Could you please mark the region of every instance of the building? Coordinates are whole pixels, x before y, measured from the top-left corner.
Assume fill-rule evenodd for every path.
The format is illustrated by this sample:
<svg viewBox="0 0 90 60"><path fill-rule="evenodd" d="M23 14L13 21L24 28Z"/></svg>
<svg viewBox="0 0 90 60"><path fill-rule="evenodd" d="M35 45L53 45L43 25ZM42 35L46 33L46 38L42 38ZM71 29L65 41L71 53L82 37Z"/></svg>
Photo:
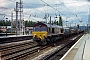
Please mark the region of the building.
<svg viewBox="0 0 90 60"><path fill-rule="evenodd" d="M11 26L0 26L0 31L5 32L9 29L11 29Z"/></svg>
<svg viewBox="0 0 90 60"><path fill-rule="evenodd" d="M25 30L26 34L31 34L33 30L33 27L26 27Z"/></svg>

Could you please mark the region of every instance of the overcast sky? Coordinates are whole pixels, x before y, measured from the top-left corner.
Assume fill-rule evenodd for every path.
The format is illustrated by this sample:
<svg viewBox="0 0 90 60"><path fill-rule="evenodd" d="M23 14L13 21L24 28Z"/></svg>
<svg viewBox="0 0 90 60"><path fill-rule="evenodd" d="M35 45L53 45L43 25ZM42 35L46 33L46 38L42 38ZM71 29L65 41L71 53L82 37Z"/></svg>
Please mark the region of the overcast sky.
<svg viewBox="0 0 90 60"><path fill-rule="evenodd" d="M58 18L53 18L57 16L58 17L59 15L62 16L63 22L65 26L65 23L75 25L75 23L77 24L84 25L88 22L89 8L90 4L86 1L88 0L22 0L23 2L23 13L24 15L22 16L25 16L21 18L23 19L24 17L24 21L25 20L40 21L45 21L45 19L43 19L46 13L48 16L47 22L48 20L49 22L49 16L53 17L52 18L52 21L57 20L58 22ZM16 4L15 3L15 2L19 2L21 0L0 0L0 19L5 19L3 14L5 14L5 17L11 19L11 14L13 11L14 15L14 20L15 18L15 13L14 9ZM78 21L82 21L81 23ZM48 6L46 5L49 4ZM69 22L64 22L67 21Z"/></svg>

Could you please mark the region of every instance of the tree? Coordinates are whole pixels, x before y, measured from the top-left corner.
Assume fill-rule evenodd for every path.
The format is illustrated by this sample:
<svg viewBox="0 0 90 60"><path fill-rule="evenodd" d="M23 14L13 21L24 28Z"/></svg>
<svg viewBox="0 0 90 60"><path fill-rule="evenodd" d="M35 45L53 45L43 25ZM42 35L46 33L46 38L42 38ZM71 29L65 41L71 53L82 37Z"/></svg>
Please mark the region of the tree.
<svg viewBox="0 0 90 60"><path fill-rule="evenodd" d="M11 24L10 20L6 20L5 26L6 25L7 26L11 26Z"/></svg>
<svg viewBox="0 0 90 60"><path fill-rule="evenodd" d="M5 21L4 20L0 20L0 26L5 26Z"/></svg>
<svg viewBox="0 0 90 60"><path fill-rule="evenodd" d="M30 21L26 20L25 23L25 27L33 26L36 22L31 21L29 20Z"/></svg>
<svg viewBox="0 0 90 60"><path fill-rule="evenodd" d="M7 21L3 20L0 20L0 26L11 26L11 24L10 20L5 20Z"/></svg>
<svg viewBox="0 0 90 60"><path fill-rule="evenodd" d="M62 26L63 26L62 21L62 17L60 15L59 20L59 25Z"/></svg>

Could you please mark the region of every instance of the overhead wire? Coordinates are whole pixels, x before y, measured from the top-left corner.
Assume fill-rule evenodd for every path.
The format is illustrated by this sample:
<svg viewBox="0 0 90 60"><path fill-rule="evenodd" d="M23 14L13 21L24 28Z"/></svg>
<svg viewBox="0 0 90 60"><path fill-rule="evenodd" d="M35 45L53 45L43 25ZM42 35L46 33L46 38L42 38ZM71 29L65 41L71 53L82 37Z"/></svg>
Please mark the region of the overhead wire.
<svg viewBox="0 0 90 60"><path fill-rule="evenodd" d="M13 11L15 11L9 8L0 6L0 9L6 9L2 11L8 10ZM8 15L4 13L5 14L0 14L1 15L7 16L11 16L12 15ZM13 0L11 0L7 0L15 3L16 0L11 1Z"/></svg>
<svg viewBox="0 0 90 60"><path fill-rule="evenodd" d="M6 7L1 7L0 5L0 9L3 9L1 10L2 12L1 14L0 12L0 15L5 16L12 16L8 14L7 14L4 12L3 11L7 10L5 11L7 12L8 11L9 13L9 9L11 11L15 11Z"/></svg>
<svg viewBox="0 0 90 60"><path fill-rule="evenodd" d="M44 5L43 8L45 12L45 15L47 13L44 7L47 5Z"/></svg>
<svg viewBox="0 0 90 60"><path fill-rule="evenodd" d="M53 8L55 10L62 14L61 12L48 4L46 5L49 6ZM17 3L15 1L17 0L8 0L15 3ZM30 14L26 14L30 16L29 17L30 19L31 14L29 15ZM41 0L41 1L45 3L44 6L46 3L45 2ZM53 3L52 5L54 5ZM65 15L64 13L63 15ZM42 4L41 3L41 5L42 5ZM46 13L46 12L45 11L45 13Z"/></svg>
<svg viewBox="0 0 90 60"><path fill-rule="evenodd" d="M12 11L11 9L4 7L0 7L0 9L8 9ZM7 0L14 3L16 3L16 0ZM29 15L29 19L31 14L24 13L24 14ZM1 15L10 16L5 14L4 14L0 14ZM14 11L14 10L13 9L13 11ZM33 17L34 17L34 16L33 15Z"/></svg>
<svg viewBox="0 0 90 60"><path fill-rule="evenodd" d="M34 17L39 17L31 14L25 13L23 14L28 15L29 15L28 20L31 16ZM34 7L29 6L30 7L31 7L32 10L33 8ZM41 18L40 16L39 18ZM38 9L37 10L38 12ZM35 13L36 15L36 12Z"/></svg>
<svg viewBox="0 0 90 60"><path fill-rule="evenodd" d="M73 13L64 5L63 6L72 14L76 16L74 17L77 17L79 21L80 21L80 20L77 14ZM61 1L59 0L58 1L61 3Z"/></svg>
<svg viewBox="0 0 90 60"><path fill-rule="evenodd" d="M48 6L52 8L61 14L65 15L66 17L66 15L62 13L57 9L52 6L51 7L51 3L50 5L42 0L39 1L41 1ZM61 5L62 4L66 9L73 14L74 14L74 13L73 13L61 3L61 4L58 5ZM16 0L8 0L15 3ZM79 19L77 15L76 14L74 15ZM36 4L39 5L44 5L42 4ZM30 18L31 15L28 14ZM34 5L36 5L35 3ZM53 3L52 5L54 5ZM60 0L58 0L58 1L59 1ZM68 3L67 2L67 4L68 4Z"/></svg>
<svg viewBox="0 0 90 60"><path fill-rule="evenodd" d="M46 5L52 8L58 12L63 15L66 15L62 13L61 12L52 6L42 0L39 1L41 1L46 4L48 4Z"/></svg>
<svg viewBox="0 0 90 60"><path fill-rule="evenodd" d="M58 10L54 8L50 5L52 5L62 5L64 3L58 4L52 4L48 5L50 4L44 4L46 3L42 4L30 4L33 5L40 5L45 6L46 5L51 7L55 10ZM43 8L45 12L45 15L47 13L44 8L43 6ZM60 13L63 14L60 12L59 14L60 16ZM23 3L26 4L28 3ZM74 1L73 3L75 3ZM68 2L67 4L69 4ZM59 10L57 11L59 12ZM65 15L64 13L63 15Z"/></svg>
<svg viewBox="0 0 90 60"><path fill-rule="evenodd" d="M74 15L76 15L70 11L66 6L62 4L68 11ZM61 1L59 0L58 1L61 3Z"/></svg>
<svg viewBox="0 0 90 60"><path fill-rule="evenodd" d="M29 16L28 20L30 18L31 14L24 13L22 14L29 15ZM16 3L16 0L11 1L13 0L8 0L14 3Z"/></svg>
<svg viewBox="0 0 90 60"><path fill-rule="evenodd" d="M35 15L25 13L25 14L30 16L29 17L28 20L31 16L34 17L41 18L43 17L33 16ZM31 9L35 9L29 5L24 6L29 8L30 6ZM37 8L36 11L40 12ZM45 12L41 11L44 13L47 13ZM25 4L25 3L24 2L24 4ZM45 5L45 4L44 3L44 5ZM36 15L36 12L35 13Z"/></svg>
<svg viewBox="0 0 90 60"><path fill-rule="evenodd" d="M15 2L16 0L11 1L13 0L8 0L14 3L17 3Z"/></svg>

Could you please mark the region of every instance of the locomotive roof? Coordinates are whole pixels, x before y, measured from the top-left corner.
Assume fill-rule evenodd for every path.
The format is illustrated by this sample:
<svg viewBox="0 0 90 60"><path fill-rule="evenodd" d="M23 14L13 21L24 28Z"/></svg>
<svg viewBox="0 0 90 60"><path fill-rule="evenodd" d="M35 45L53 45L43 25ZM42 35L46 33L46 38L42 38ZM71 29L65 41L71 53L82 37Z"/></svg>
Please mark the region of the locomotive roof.
<svg viewBox="0 0 90 60"><path fill-rule="evenodd" d="M51 27L56 28L54 27L58 28L62 28L62 26L57 26L59 25L53 24L54 25L48 24L47 23L45 24L49 27Z"/></svg>
<svg viewBox="0 0 90 60"><path fill-rule="evenodd" d="M38 26L46 26L47 28L47 25L41 22L36 23L33 27Z"/></svg>
<svg viewBox="0 0 90 60"><path fill-rule="evenodd" d="M56 28L54 27L58 28L62 28L62 26L59 26L55 24L52 25L50 24L39 22L34 25L35 26L39 26L40 25L48 27L51 27Z"/></svg>

